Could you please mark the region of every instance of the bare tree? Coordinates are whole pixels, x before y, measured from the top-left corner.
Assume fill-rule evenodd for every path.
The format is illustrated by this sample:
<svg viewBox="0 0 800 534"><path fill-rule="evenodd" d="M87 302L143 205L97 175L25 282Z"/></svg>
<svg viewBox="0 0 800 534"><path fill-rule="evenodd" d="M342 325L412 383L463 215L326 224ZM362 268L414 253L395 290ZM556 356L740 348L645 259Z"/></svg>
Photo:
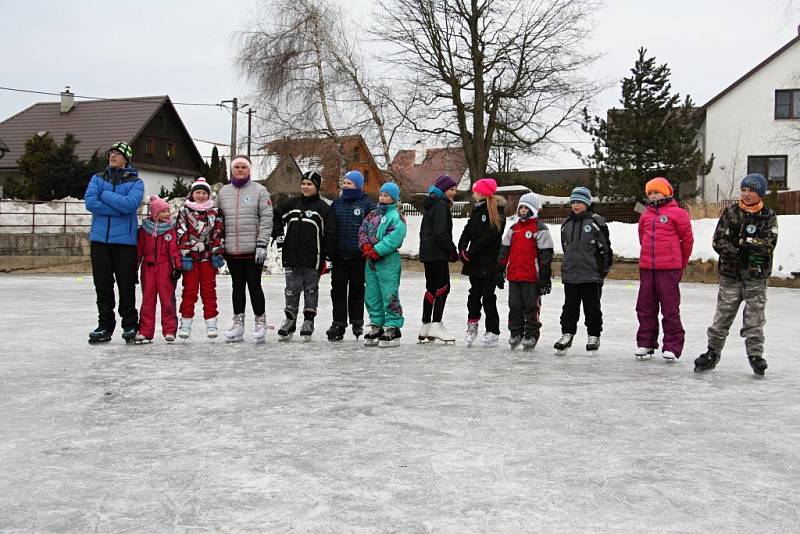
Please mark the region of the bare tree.
<svg viewBox="0 0 800 534"><path fill-rule="evenodd" d="M747 165L746 160L746 153L742 138L743 131L741 125L731 134L730 141L730 148L727 161L723 161L720 167L724 174L724 181L720 185L723 199L727 200L736 198L739 185Z"/></svg>
<svg viewBox="0 0 800 534"><path fill-rule="evenodd" d="M492 149L500 138L507 148L522 153L531 153L556 130L577 123L582 108L598 90L598 85L581 77L581 71L596 58L581 51L589 32L588 19L597 4L583 0L381 0L381 15L375 35L397 46L396 62L420 81L421 99L409 118L418 132L455 138L462 144L472 179L477 179L485 174Z"/></svg>

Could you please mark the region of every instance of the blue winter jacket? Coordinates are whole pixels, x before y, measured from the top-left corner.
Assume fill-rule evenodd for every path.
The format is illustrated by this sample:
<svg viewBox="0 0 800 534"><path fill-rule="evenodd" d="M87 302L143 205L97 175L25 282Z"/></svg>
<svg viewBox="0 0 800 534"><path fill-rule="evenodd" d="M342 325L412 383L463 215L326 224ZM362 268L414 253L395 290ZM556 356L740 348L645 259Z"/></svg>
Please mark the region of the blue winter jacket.
<svg viewBox="0 0 800 534"><path fill-rule="evenodd" d="M92 220L89 241L111 244L136 245L138 225L137 212L141 204L144 192L144 185L135 168L130 165L121 169L109 167L101 174L95 174L91 179L85 194L85 203L87 210L92 213Z"/></svg>
<svg viewBox="0 0 800 534"><path fill-rule="evenodd" d="M359 247L358 232L365 216L375 207L375 203L369 199L363 191L351 190L343 190L343 195L334 201L331 206L336 220L336 245L333 258L341 260L361 257L361 252ZM355 191L349 194L348 191Z"/></svg>

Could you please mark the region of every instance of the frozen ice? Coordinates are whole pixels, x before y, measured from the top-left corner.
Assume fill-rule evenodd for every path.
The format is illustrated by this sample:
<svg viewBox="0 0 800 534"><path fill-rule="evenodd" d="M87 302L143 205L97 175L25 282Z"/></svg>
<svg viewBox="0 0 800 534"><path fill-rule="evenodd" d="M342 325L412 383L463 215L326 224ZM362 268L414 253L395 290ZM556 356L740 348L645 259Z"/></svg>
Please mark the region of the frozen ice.
<svg viewBox="0 0 800 534"><path fill-rule="evenodd" d="M563 294L560 284L543 301L543 334L536 352L508 351L505 331L498 349L465 348L458 333L456 346L415 345L425 281L418 273L403 275L401 294L407 322L399 349L365 348L348 333L343 343L328 344L323 333L330 321L329 278L322 279L322 307L313 341L278 343L273 330L259 347L250 341L254 315L248 310L246 343L230 345L206 338L199 322L188 341L167 345L158 331L153 345L126 346L116 330L111 344L90 347L85 339L97 320L91 276L0 276L0 530L4 532L616 532L795 532L800 521L800 381L797 320L800 310L798 290L770 288L767 310L767 377L757 379L749 369L736 322L717 370L694 374L692 359L705 349L705 330L712 318L717 286L684 284L682 312L688 340L684 356L674 364L634 360L636 282L610 281L604 287L605 329L597 356L586 355L583 326L566 356L553 355ZM467 280L455 274L444 322L454 334L465 328ZM282 276L264 276L269 323L278 324L282 316ZM228 328L231 317L229 278L219 276L220 328ZM506 315L506 292L499 292L500 315Z"/></svg>

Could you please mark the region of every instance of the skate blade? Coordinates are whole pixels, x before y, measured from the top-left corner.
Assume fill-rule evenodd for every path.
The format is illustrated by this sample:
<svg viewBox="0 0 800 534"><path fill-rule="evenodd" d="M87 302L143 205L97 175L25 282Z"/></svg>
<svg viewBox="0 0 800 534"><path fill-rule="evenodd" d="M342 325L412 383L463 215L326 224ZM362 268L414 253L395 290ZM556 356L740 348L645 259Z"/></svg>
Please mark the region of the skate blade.
<svg viewBox="0 0 800 534"><path fill-rule="evenodd" d="M210 339L214 339L218 337L218 334L216 333L207 333L207 337Z"/></svg>
<svg viewBox="0 0 800 534"><path fill-rule="evenodd" d="M420 338L418 337L417 343L420 344L427 344L431 342L432 341L431 339L426 337L422 338Z"/></svg>
<svg viewBox="0 0 800 534"><path fill-rule="evenodd" d="M106 339L90 339L89 338L88 343L92 345L106 343L112 341L110 340L112 339L108 338Z"/></svg>
<svg viewBox="0 0 800 534"><path fill-rule="evenodd" d="M302 342L310 342L312 337L311 335L303 336L305 335L300 335L300 338Z"/></svg>
<svg viewBox="0 0 800 534"><path fill-rule="evenodd" d="M391 348L396 347L400 345L399 341L382 341L378 343L378 347L381 348Z"/></svg>
<svg viewBox="0 0 800 534"><path fill-rule="evenodd" d="M282 342L286 342L291 340L293 336L293 334L291 334L284 336L278 335L278 341Z"/></svg>
<svg viewBox="0 0 800 534"><path fill-rule="evenodd" d="M651 360L653 356L652 354L646 354L644 355L635 355L636 360L640 361Z"/></svg>
<svg viewBox="0 0 800 534"><path fill-rule="evenodd" d="M190 338L190 334L184 334L180 333L176 336L180 339L186 339Z"/></svg>
<svg viewBox="0 0 800 534"><path fill-rule="evenodd" d="M555 348L554 353L556 356L563 356L567 355L568 351L568 349L556 349Z"/></svg>
<svg viewBox="0 0 800 534"><path fill-rule="evenodd" d="M598 351L596 350L587 350L587 354L589 357L593 357L597 355Z"/></svg>
<svg viewBox="0 0 800 534"><path fill-rule="evenodd" d="M379 342L377 341L368 340L364 340L363 344L367 347L375 347L379 345Z"/></svg>
<svg viewBox="0 0 800 534"><path fill-rule="evenodd" d="M241 337L232 337L234 338L229 337L225 337L225 342L228 343L234 343L243 342L245 338Z"/></svg>

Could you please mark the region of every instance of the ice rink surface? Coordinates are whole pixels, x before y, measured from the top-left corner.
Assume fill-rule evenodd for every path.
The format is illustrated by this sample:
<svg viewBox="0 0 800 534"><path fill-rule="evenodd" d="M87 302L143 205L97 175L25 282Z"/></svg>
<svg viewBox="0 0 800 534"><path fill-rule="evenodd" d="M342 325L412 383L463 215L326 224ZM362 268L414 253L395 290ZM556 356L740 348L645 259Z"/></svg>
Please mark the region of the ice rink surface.
<svg viewBox="0 0 800 534"><path fill-rule="evenodd" d="M401 348L367 349L349 335L342 344L328 344L323 335L330 322L329 279L324 279L317 336L309 343L278 344L273 330L264 346L251 343L252 313L247 316L248 342L234 346L206 339L201 325L189 341L166 345L159 331L154 345L126 346L116 332L112 344L90 347L85 339L97 321L91 277L0 276L0 532L633 532L796 533L800 524L800 291L769 289L765 379L754 378L746 360L736 321L718 369L705 375L693 373L692 359L705 349L705 331L713 316L717 286L684 284L682 313L687 335L686 352L678 363L633 360L637 282L607 282L603 299L606 325L599 354L590 358L583 349L585 330L580 326L575 348L563 358L553 354L563 293L559 283L543 301L543 336L535 353L509 352L504 331L499 349L465 348L461 340L468 283L456 274L444 321L459 337L456 347L415 345L424 284L420 274L404 275L401 292L407 321ZM282 277L264 276L271 325L282 319ZM219 277L222 328L229 327L231 312L229 278ZM506 314L506 291L499 292L501 317Z"/></svg>

